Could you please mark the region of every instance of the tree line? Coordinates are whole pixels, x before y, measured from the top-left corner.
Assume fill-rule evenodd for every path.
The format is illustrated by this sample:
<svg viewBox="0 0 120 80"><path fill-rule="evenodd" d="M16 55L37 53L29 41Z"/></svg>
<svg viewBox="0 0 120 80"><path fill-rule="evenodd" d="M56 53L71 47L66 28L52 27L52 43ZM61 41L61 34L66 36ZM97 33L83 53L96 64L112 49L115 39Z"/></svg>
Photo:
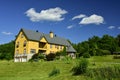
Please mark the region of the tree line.
<svg viewBox="0 0 120 80"><path fill-rule="evenodd" d="M1 44L0 47L0 60L10 60L14 58L14 51L15 45L14 41L12 41L10 42L5 44Z"/></svg>
<svg viewBox="0 0 120 80"><path fill-rule="evenodd" d="M76 44L72 43L73 47L76 49L77 53L77 55L78 57L83 56L87 57L92 56L100 56L104 55L113 54L115 52L120 52L120 34L118 35L116 36L118 37L114 37L109 35L103 35L102 37L94 36L90 38L86 41L84 41L80 43Z"/></svg>

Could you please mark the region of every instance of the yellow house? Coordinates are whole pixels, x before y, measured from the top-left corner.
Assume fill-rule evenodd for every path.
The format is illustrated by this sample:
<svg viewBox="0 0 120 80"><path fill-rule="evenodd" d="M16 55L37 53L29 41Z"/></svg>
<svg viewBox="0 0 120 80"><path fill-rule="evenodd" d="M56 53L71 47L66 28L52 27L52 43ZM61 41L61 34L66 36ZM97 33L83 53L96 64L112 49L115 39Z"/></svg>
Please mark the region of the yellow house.
<svg viewBox="0 0 120 80"><path fill-rule="evenodd" d="M59 51L63 50L64 46L66 47L66 52L72 56L76 52L69 42L65 39L57 36L53 34L55 33L51 32L48 34L41 33L37 31L28 30L24 29L21 29L16 37L15 42L15 49L14 58L14 62L26 62L34 55L32 54L41 53L46 55L50 53L55 53Z"/></svg>

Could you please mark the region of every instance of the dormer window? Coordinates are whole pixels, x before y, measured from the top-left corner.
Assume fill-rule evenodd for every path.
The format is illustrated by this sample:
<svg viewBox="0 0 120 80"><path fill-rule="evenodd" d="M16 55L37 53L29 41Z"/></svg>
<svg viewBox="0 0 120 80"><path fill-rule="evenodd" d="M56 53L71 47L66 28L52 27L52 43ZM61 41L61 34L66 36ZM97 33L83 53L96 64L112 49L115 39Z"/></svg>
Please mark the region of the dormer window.
<svg viewBox="0 0 120 80"><path fill-rule="evenodd" d="M17 42L16 46L18 49L19 45L19 42Z"/></svg>
<svg viewBox="0 0 120 80"><path fill-rule="evenodd" d="M25 47L27 43L27 41L25 39L23 46Z"/></svg>

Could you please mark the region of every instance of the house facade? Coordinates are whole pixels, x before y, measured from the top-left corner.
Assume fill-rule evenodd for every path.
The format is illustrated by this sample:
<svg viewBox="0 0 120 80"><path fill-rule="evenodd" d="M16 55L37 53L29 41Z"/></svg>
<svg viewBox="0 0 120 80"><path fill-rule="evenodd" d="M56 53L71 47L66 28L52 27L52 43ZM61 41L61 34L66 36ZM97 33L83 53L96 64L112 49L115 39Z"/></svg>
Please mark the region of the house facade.
<svg viewBox="0 0 120 80"><path fill-rule="evenodd" d="M14 62L26 62L30 59L31 59L32 56L37 53L41 53L47 55L50 53L55 53L59 51L62 51L65 46L66 48L66 52L67 52L69 56L74 56L75 51L76 52L74 48L72 46L66 39L59 37L53 34L55 33L51 32L48 34L41 33L37 31L28 30L24 29L21 29L16 37L15 42L15 49L14 58Z"/></svg>

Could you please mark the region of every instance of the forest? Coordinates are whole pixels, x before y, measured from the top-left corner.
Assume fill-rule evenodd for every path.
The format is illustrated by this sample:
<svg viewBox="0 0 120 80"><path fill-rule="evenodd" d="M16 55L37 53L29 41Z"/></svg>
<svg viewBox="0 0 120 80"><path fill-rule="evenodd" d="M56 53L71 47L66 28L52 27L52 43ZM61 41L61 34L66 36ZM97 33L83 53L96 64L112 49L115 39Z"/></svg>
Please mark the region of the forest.
<svg viewBox="0 0 120 80"><path fill-rule="evenodd" d="M86 57L95 56L110 55L115 53L113 52L120 52L120 34L115 37L108 35L103 35L102 37L94 36L90 38L86 41L81 42L76 44L74 43L72 43L69 41L73 46L76 51L77 51L76 55L78 56L76 57L80 57L82 56L88 58ZM10 42L5 44L1 44L0 47L0 60L5 60L3 59L7 60L10 60L14 58L14 54L15 42L13 41Z"/></svg>
<svg viewBox="0 0 120 80"><path fill-rule="evenodd" d="M94 36L90 38L86 41L80 42L82 43L74 44L72 42L73 47L76 49L78 57L83 56L87 57L94 56L110 55L114 54L114 52L120 52L120 34L118 35L116 36L118 37L114 37L109 35L103 35L102 37Z"/></svg>
<svg viewBox="0 0 120 80"><path fill-rule="evenodd" d="M3 59L7 60L10 60L14 58L14 50L15 46L14 41L12 41L10 42L5 44L1 44L0 47L0 60L5 60Z"/></svg>

